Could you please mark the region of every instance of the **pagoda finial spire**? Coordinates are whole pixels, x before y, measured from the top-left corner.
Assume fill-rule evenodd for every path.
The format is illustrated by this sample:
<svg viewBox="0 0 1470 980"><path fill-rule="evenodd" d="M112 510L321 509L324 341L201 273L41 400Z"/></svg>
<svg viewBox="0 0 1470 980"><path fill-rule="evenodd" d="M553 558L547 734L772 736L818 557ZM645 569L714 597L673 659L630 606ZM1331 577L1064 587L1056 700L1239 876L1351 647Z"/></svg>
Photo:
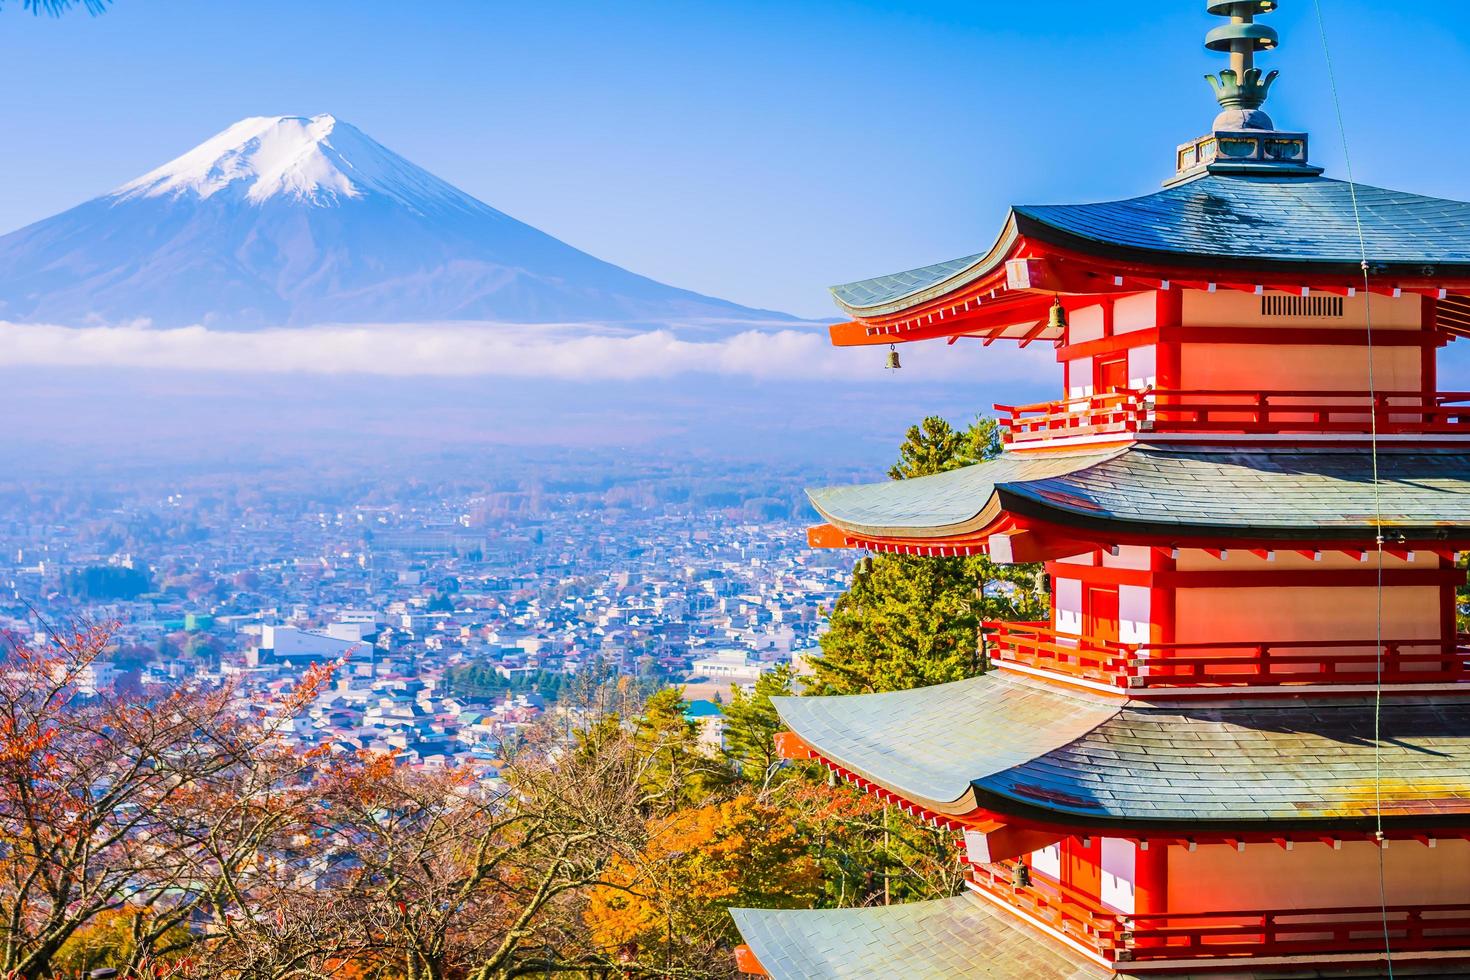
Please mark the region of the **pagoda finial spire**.
<svg viewBox="0 0 1470 980"><path fill-rule="evenodd" d="M1280 72L1274 70L1265 75L1253 64L1256 51L1275 49L1279 39L1273 28L1255 22L1255 17L1276 10L1278 0L1207 0L1207 9L1210 14L1229 18L1230 22L1210 30L1205 40L1206 48L1230 54L1230 67L1215 75L1206 76L1223 111L1214 124L1216 129L1247 130L1270 130L1275 127L1269 116L1260 109L1267 99L1270 87Z"/></svg>
<svg viewBox="0 0 1470 980"><path fill-rule="evenodd" d="M1279 72L1265 73L1253 63L1257 52L1275 49L1279 40L1275 30L1255 20L1278 9L1278 0L1205 0L1207 13L1229 19L1206 34L1205 43L1210 50L1229 54L1230 66L1215 74L1206 75L1222 110L1214 119L1210 132L1176 148L1176 171L1166 186L1194 179L1204 173L1315 177L1323 171L1308 162L1308 138L1305 132L1280 132L1262 107Z"/></svg>

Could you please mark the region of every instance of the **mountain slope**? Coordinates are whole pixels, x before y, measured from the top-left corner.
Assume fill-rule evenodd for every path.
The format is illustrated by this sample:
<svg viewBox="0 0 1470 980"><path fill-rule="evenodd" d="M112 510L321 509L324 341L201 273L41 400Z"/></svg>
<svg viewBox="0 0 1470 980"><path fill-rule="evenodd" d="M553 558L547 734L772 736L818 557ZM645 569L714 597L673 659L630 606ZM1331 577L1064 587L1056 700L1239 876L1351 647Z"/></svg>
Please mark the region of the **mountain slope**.
<svg viewBox="0 0 1470 980"><path fill-rule="evenodd" d="M145 321L164 326L198 323L229 328L325 323L475 320L512 322L699 323L709 330L791 319L665 285L590 256L465 194L329 115L311 117L261 117L244 120L176 159L110 193L0 238L0 319L64 323Z"/></svg>

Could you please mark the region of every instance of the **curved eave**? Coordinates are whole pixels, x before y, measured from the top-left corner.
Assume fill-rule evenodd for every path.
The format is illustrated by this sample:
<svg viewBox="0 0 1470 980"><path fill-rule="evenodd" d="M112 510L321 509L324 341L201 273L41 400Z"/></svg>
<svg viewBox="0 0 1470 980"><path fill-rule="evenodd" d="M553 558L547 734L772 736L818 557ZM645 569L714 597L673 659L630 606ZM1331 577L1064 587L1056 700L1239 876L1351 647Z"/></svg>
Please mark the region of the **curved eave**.
<svg viewBox="0 0 1470 980"><path fill-rule="evenodd" d="M730 912L741 935L767 975L776 980L835 980L859 977L943 978L961 980L1104 980L1115 976L1115 972L1039 935L1021 924L1018 918L970 892L955 897L931 901L851 909L777 910L732 908Z"/></svg>
<svg viewBox="0 0 1470 980"><path fill-rule="evenodd" d="M982 677L911 691L837 697L784 697L771 699L783 723L820 757L933 812L954 815L972 813L976 808L973 780L979 775L999 772L1042 755L1091 730L1117 711L1116 703L1063 692L1044 684L1021 679Z"/></svg>
<svg viewBox="0 0 1470 980"><path fill-rule="evenodd" d="M987 252L976 255L965 265L930 281L916 283L913 288L871 304L847 302L841 292L871 280L831 287L831 292L837 306L849 315L859 319L869 319L896 314L944 297L1002 269L1017 240L1016 215L1013 209L1008 214L1004 225L994 244ZM945 266L951 263L936 263L935 265L907 271L896 275L922 277L927 270Z"/></svg>
<svg viewBox="0 0 1470 980"><path fill-rule="evenodd" d="M1207 278L1213 281L1226 274L1268 288L1292 289L1306 286L1336 290L1361 286L1362 273L1355 235L1349 235L1341 181L1290 181L1204 176L1163 191L1126 201L1074 206L1018 206L1010 209L996 242L985 253L832 288L835 304L856 321L832 327L833 343L842 346L961 335L1003 324L1004 308L999 305L960 323L934 324L903 319L947 310L970 300L978 283L989 289L1005 284L1005 261L1023 255L1054 252L1104 275L1054 291L1087 293L1139 286L1112 282L1115 275L1162 282ZM1376 285L1415 290L1470 291L1470 205L1360 186L1370 200L1361 211L1369 223L1369 258ZM1302 189L1296 196L1274 193L1278 185Z"/></svg>
<svg viewBox="0 0 1470 980"><path fill-rule="evenodd" d="M1166 708L1062 689L1038 680L1002 673L932 687L886 694L772 699L784 724L816 755L871 784L938 815L961 816L983 812L1042 825L1142 833L1370 830L1379 805L1386 825L1421 829L1470 826L1470 700L1400 697L1387 701L1376 721L1370 701L1298 698L1288 702L1239 701Z"/></svg>
<svg viewBox="0 0 1470 980"><path fill-rule="evenodd" d="M1381 526L1416 544L1459 539L1470 529L1470 455L1463 452L1386 451L1379 454L1381 479L1377 493L1367 475L1367 456L1361 452L1224 448L1174 450L1141 444L1124 449L1035 455L1010 453L954 471L914 479L808 491L814 507L835 530L856 540L931 545L970 545L1013 526L1061 529L1112 543L1252 540L1360 542L1375 535L1375 512L1382 512Z"/></svg>
<svg viewBox="0 0 1470 980"><path fill-rule="evenodd" d="M1063 477L1122 455L1125 450L1111 449L1024 456L1010 451L994 459L942 473L906 480L813 489L806 491L815 509L832 525L860 537L924 540L971 537L993 529L1017 488L1033 480Z"/></svg>
<svg viewBox="0 0 1470 980"><path fill-rule="evenodd" d="M861 523L843 519L824 507L819 491L808 491L813 507L836 529L857 539L880 541L909 541L936 544L967 544L982 540L990 533L997 530L1004 511L999 492L993 489L988 496L978 498L980 506L973 514L959 522L917 527Z"/></svg>

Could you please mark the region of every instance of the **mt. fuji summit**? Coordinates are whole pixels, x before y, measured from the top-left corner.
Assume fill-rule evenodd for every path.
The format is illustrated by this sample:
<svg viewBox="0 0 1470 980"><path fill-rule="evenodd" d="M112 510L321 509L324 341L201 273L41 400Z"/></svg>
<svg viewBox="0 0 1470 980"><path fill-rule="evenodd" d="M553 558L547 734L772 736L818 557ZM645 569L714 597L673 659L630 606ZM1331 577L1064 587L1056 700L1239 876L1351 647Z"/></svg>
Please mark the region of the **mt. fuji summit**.
<svg viewBox="0 0 1470 980"><path fill-rule="evenodd" d="M457 320L527 323L566 322L686 324L711 329L748 329L754 322L793 322L784 314L756 310L659 283L595 258L506 215L426 172L333 116L247 118L172 161L113 192L0 238L0 319L68 324L149 321L162 327L196 323L231 329L329 323L392 323Z"/></svg>

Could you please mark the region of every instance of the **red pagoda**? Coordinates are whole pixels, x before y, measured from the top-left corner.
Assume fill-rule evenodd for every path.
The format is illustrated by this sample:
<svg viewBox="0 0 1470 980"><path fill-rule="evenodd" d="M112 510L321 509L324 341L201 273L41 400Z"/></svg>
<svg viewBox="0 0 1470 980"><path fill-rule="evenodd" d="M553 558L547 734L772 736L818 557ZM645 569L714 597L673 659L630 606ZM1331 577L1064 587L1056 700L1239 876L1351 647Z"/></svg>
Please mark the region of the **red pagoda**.
<svg viewBox="0 0 1470 980"><path fill-rule="evenodd" d="M1457 553L1470 549L1470 394L1437 390L1436 351L1470 330L1470 205L1331 180L1309 162L1307 134L1278 130L1262 108L1272 81L1252 61L1277 35L1254 17L1274 10L1276 0L1207 0L1208 12L1229 18L1206 39L1232 66L1209 79L1222 108L1209 134L1177 148L1174 175L1157 194L1116 203L1013 208L989 251L833 290L850 321L831 328L839 347L935 340L1053 344L1064 378L1058 401L1000 409L1007 448L999 458L937 476L814 491L813 545L922 556L986 554L998 562L1044 562L1053 589L1049 620L987 624L986 652L996 668L982 677L903 693L778 699L783 756L816 760L843 780L953 834L970 874L966 893L952 899L875 908L804 911L735 910L744 971L781 978L873 977L1100 978L1119 976L1352 977L1470 974L1470 652L1456 628Z"/></svg>

